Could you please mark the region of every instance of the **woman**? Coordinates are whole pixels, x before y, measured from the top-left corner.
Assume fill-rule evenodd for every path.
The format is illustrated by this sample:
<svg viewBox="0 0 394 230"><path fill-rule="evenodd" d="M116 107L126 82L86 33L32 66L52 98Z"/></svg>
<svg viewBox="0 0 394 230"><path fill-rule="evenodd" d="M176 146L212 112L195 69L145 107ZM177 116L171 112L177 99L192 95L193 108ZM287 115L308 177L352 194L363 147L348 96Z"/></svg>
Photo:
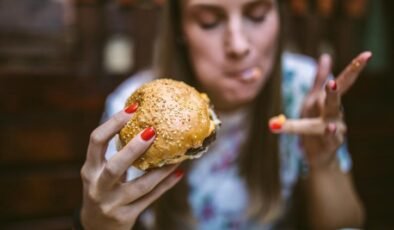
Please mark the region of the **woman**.
<svg viewBox="0 0 394 230"><path fill-rule="evenodd" d="M121 86L108 98L106 114L112 117L92 132L85 163L81 171L84 188L81 222L86 229L130 229L139 223L146 227L165 229L280 229L290 227L288 210L291 205L293 187L303 170L310 225L318 229L329 229L361 226L363 221L363 208L354 190L349 173L350 164L346 149L342 146L345 128L340 107L340 98L352 85L371 56L369 52L362 53L334 80L327 81L331 63L329 55L323 55L317 66L308 58L282 52L281 39L280 3L274 0L175 0L167 2L164 12L160 47L155 68L132 77ZM147 128L124 148L105 161L104 157L109 141L130 118L137 107L132 106L112 115L116 111L121 110L126 97L143 83L151 80L156 76L169 76L186 82L208 93L222 121L222 126L216 142L203 158L182 165L182 170L176 165L154 170L130 182L125 182L121 179L133 161L148 148L155 138L154 127ZM267 127L268 118L284 112L290 119L283 124L274 119ZM142 212L154 202L154 206Z"/></svg>

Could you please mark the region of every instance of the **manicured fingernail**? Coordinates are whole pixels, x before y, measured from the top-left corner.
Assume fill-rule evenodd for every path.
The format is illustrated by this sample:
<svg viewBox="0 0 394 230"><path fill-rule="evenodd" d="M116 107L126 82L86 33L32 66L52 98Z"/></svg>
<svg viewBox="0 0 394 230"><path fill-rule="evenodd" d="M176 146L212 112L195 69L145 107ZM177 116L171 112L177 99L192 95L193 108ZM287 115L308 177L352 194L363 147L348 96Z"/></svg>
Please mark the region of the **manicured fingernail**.
<svg viewBox="0 0 394 230"><path fill-rule="evenodd" d="M367 56L366 62L368 62L373 58L371 57L373 56L371 52L368 58Z"/></svg>
<svg viewBox="0 0 394 230"><path fill-rule="evenodd" d="M184 171L182 169L179 169L175 170L176 171L172 174L177 178L180 178L184 176Z"/></svg>
<svg viewBox="0 0 394 230"><path fill-rule="evenodd" d="M281 115L271 118L269 122L269 128L273 131L278 131L282 129L282 127L286 120L286 118L282 113Z"/></svg>
<svg viewBox="0 0 394 230"><path fill-rule="evenodd" d="M335 123L329 123L326 127L325 131L327 134L331 134L336 133L337 127Z"/></svg>
<svg viewBox="0 0 394 230"><path fill-rule="evenodd" d="M125 109L125 112L129 114L134 113L137 109L139 105L137 104L139 103L134 103L130 105Z"/></svg>
<svg viewBox="0 0 394 230"><path fill-rule="evenodd" d="M325 65L329 64L331 56L329 54L325 53L326 54L322 54L321 57L321 63L323 63Z"/></svg>
<svg viewBox="0 0 394 230"><path fill-rule="evenodd" d="M333 91L336 91L337 89L337 84L335 80L330 80L328 83L329 88Z"/></svg>
<svg viewBox="0 0 394 230"><path fill-rule="evenodd" d="M270 123L270 129L274 131L278 131L282 128L282 124L278 122L274 122Z"/></svg>
<svg viewBox="0 0 394 230"><path fill-rule="evenodd" d="M147 128L141 133L141 137L144 141L148 141L155 135L155 131L154 128L150 127L148 128Z"/></svg>

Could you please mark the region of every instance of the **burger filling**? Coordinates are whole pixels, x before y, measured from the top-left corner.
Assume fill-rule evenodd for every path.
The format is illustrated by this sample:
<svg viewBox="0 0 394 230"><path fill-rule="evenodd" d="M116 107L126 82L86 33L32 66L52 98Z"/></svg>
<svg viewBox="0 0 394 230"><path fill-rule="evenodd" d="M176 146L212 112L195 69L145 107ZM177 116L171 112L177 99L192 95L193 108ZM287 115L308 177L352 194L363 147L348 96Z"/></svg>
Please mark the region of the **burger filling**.
<svg viewBox="0 0 394 230"><path fill-rule="evenodd" d="M218 118L212 107L212 105L210 109L209 108L209 113L210 119L214 122L215 126L215 130L206 138L204 140L202 146L201 146L197 148L192 148L188 149L186 153L184 153L188 156L192 156L193 158L197 158L203 153L207 151L208 147L211 143L215 141L216 137L216 130L218 130L221 124L221 122Z"/></svg>
<svg viewBox="0 0 394 230"><path fill-rule="evenodd" d="M197 148L192 148L188 149L186 153L184 153L188 156L194 156L198 155L198 154L206 151L210 143L211 144L214 140L215 142L216 137L216 133L214 130L203 142L202 146L201 146Z"/></svg>

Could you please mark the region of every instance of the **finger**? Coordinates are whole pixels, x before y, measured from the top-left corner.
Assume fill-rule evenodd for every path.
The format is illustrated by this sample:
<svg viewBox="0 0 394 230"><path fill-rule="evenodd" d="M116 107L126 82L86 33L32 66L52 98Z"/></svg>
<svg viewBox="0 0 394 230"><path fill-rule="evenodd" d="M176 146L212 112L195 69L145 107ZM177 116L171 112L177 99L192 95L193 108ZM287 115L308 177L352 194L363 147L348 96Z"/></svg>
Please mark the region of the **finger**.
<svg viewBox="0 0 394 230"><path fill-rule="evenodd" d="M316 75L314 83L312 88L311 93L315 93L320 91L322 90L331 71L331 67L332 63L331 58L329 54L323 54L319 59L319 61Z"/></svg>
<svg viewBox="0 0 394 230"><path fill-rule="evenodd" d="M119 205L129 204L145 195L149 193L159 184L172 173L173 173L176 168L178 168L179 164L164 167L156 169L150 171L144 175L132 181L122 184L121 190L124 196L118 201L120 201Z"/></svg>
<svg viewBox="0 0 394 230"><path fill-rule="evenodd" d="M344 140L344 133L342 132L337 131L337 124L333 123L328 123L328 124L325 135L323 140L326 147L325 150L325 152L329 153L335 153L336 152ZM335 154L334 154L334 158L335 156Z"/></svg>
<svg viewBox="0 0 394 230"><path fill-rule="evenodd" d="M326 94L324 93L326 92L319 90L321 91L311 94L307 95L304 100L303 107L301 111L301 116L304 117L317 117L321 116L322 112L322 106L324 102Z"/></svg>
<svg viewBox="0 0 394 230"><path fill-rule="evenodd" d="M133 104L124 110L117 113L108 120L93 131L90 136L89 144L87 154L87 162L94 166L98 167L103 164L104 160L104 154L107 148L108 143L111 138L128 122L138 107L138 104Z"/></svg>
<svg viewBox="0 0 394 230"><path fill-rule="evenodd" d="M354 83L357 79L362 70L363 70L368 62L372 56L372 52L363 52L354 59L353 60L342 72L337 78L338 92L339 90L340 95L343 95Z"/></svg>
<svg viewBox="0 0 394 230"><path fill-rule="evenodd" d="M148 127L142 131L137 135L121 150L108 160L103 169L100 176L98 181L98 185L103 188L107 188L118 182L119 180L136 159L146 151L152 143L154 139L155 135L155 131L152 127Z"/></svg>
<svg viewBox="0 0 394 230"><path fill-rule="evenodd" d="M136 210L140 213L144 210L161 196L175 185L182 179L184 174L183 171L174 171L176 172L168 176L156 187L148 194L132 204L132 209Z"/></svg>
<svg viewBox="0 0 394 230"><path fill-rule="evenodd" d="M323 117L325 120L338 118L341 116L340 105L341 98L337 90L337 85L335 80L330 80L327 84L325 88L326 88L326 96L324 102L323 113Z"/></svg>
<svg viewBox="0 0 394 230"><path fill-rule="evenodd" d="M325 141L327 146L329 146L329 151L334 152L338 149L343 142L344 140L344 133L334 131L334 128L331 128L330 132L328 132L326 133L326 137ZM334 126L334 124L329 124L332 126Z"/></svg>
<svg viewBox="0 0 394 230"><path fill-rule="evenodd" d="M338 132L345 133L346 131L346 127L343 122L327 122L320 118L314 118L292 119L287 119L280 121L279 117L275 117L270 120L269 127L273 133L285 133L289 134L308 135L323 135L328 132L332 132L331 128L333 128L331 124L335 124L335 128L334 132Z"/></svg>

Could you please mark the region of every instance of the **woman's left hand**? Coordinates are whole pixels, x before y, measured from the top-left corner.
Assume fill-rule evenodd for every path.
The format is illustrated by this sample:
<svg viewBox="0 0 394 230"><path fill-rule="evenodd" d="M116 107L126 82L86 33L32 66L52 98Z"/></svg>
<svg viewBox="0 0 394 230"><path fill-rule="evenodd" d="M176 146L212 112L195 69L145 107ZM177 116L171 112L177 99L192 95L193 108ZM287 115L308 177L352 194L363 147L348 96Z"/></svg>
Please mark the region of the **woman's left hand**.
<svg viewBox="0 0 394 230"><path fill-rule="evenodd" d="M305 98L301 113L302 119L287 119L282 115L270 119L269 124L271 130L275 133L287 133L298 134L302 136L302 142L306 155L307 160L310 167L322 167L331 165L336 159L336 151L343 142L346 131L346 126L343 119L343 113L341 105L341 98L352 86L372 56L372 52L363 52L354 59L335 80L327 80L331 70L331 59L329 55L322 55L319 61L316 78L313 86L310 92Z"/></svg>

